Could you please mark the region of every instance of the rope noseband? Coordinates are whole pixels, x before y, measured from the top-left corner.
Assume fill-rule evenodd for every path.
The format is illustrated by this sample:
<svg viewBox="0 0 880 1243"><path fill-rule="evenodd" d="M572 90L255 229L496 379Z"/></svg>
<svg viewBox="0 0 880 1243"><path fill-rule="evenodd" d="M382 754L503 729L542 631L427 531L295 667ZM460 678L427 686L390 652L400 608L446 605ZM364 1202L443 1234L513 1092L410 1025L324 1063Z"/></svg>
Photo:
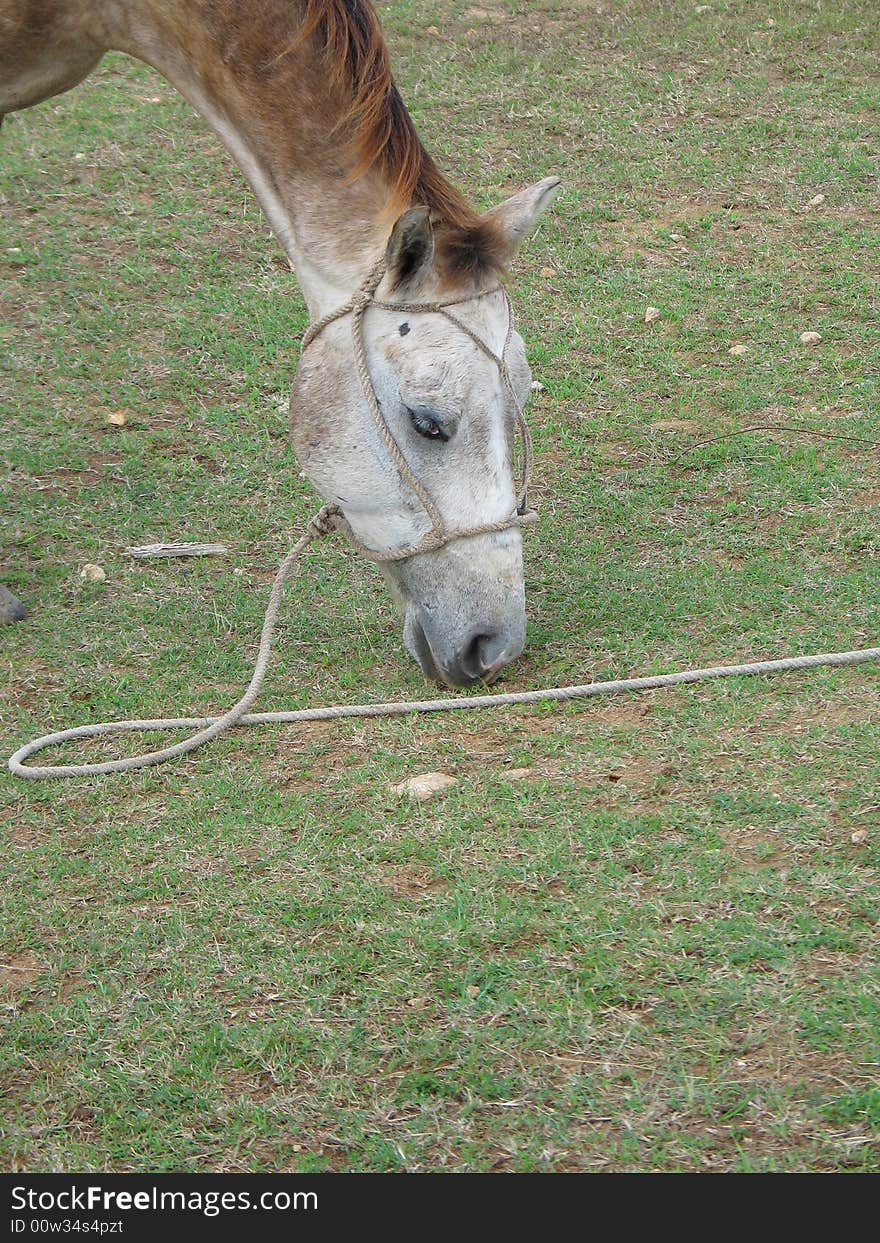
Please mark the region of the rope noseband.
<svg viewBox="0 0 880 1243"><path fill-rule="evenodd" d="M302 353L331 324L348 315L352 316L352 341L356 369L364 396L379 434L394 464L421 504L431 523L431 530L414 545L385 553L369 547L358 540L339 506L328 506L322 512L333 526L342 532L363 555L378 563L396 562L437 549L453 541L534 524L539 516L528 508L528 488L531 478L533 455L531 435L509 374L505 356L514 330L513 309L505 289L499 284L479 292L440 302L387 302L376 298L376 292L386 272L386 262L383 256L348 301L310 326L303 338ZM462 528L448 528L433 499L412 470L384 415L375 392L367 360L364 336L364 318L370 306L403 314L433 313L441 315L472 341L483 354L495 363L512 405L523 448L522 473L515 512L499 521ZM497 292L503 296L507 313L507 330L501 354L497 355L484 340L448 308L481 299Z"/></svg>

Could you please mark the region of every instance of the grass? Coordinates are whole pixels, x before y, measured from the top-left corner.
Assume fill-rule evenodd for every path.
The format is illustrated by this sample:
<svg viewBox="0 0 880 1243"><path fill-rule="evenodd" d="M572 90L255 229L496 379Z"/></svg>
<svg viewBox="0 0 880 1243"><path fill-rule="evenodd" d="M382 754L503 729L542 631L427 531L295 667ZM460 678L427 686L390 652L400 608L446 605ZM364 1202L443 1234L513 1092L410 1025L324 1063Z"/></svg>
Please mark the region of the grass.
<svg viewBox="0 0 880 1243"><path fill-rule="evenodd" d="M31 786L2 778L2 1163L24 1170L877 1170L880 1033L877 938L880 680L867 668L688 688L589 706L241 734L186 763L123 779ZM696 443L761 422L876 439L878 406L877 22L873 3L595 5L404 0L382 6L397 73L427 143L481 204L554 171L566 189L510 281L542 393L532 407L542 528L528 539L529 648L506 688L877 643L879 449L786 432ZM32 606L30 620L0 633L1 750L60 724L226 706L246 678L272 569L314 503L287 445L284 409L305 309L252 198L200 120L145 67L111 56L87 85L6 122L1 136L2 544L7 583ZM375 571L338 545L314 557L290 602L263 704L294 705L422 694ZM135 564L120 549L154 539L225 540L229 558ZM390 784L434 768L459 777L446 797L417 806L396 799ZM83 562L105 566L103 585L79 580Z"/></svg>

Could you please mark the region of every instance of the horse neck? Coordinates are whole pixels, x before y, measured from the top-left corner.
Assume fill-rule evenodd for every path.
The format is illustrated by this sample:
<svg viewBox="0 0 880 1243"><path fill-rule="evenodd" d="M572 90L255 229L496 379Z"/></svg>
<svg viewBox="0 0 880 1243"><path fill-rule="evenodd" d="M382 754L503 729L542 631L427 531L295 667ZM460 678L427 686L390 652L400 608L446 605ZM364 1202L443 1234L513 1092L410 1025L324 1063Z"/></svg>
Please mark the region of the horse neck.
<svg viewBox="0 0 880 1243"><path fill-rule="evenodd" d="M121 20L116 5L108 6L106 38L108 45L153 65L199 112L222 141L254 191L297 276L313 319L327 312L347 297L376 259L387 231L381 213L390 191L378 169L351 180L353 159L335 128L347 103L335 97L314 39L295 46L302 6L290 0L267 0L243 4L238 0L217 0L211 5L194 4L191 0L128 0Z"/></svg>

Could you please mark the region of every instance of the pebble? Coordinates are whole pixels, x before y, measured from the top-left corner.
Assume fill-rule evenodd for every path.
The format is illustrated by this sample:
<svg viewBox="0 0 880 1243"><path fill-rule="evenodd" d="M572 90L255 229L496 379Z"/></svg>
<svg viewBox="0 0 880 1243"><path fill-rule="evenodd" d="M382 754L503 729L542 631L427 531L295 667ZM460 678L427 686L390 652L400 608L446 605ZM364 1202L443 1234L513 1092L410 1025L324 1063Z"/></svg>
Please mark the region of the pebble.
<svg viewBox="0 0 880 1243"><path fill-rule="evenodd" d="M820 333L813 331L805 331L800 334L799 340L803 345L812 346L816 346L822 341L822 337Z"/></svg>
<svg viewBox="0 0 880 1243"><path fill-rule="evenodd" d="M429 772L409 778L398 784L392 786L393 792L400 796L405 796L418 801L425 801L444 792L457 783L457 778L449 774L438 772Z"/></svg>
<svg viewBox="0 0 880 1243"><path fill-rule="evenodd" d="M659 320L661 313L658 307L651 306L647 306L644 315L644 322L647 324L652 324Z"/></svg>
<svg viewBox="0 0 880 1243"><path fill-rule="evenodd" d="M102 567L91 563L87 563L79 570L80 577L83 581L95 583L106 581L106 573Z"/></svg>

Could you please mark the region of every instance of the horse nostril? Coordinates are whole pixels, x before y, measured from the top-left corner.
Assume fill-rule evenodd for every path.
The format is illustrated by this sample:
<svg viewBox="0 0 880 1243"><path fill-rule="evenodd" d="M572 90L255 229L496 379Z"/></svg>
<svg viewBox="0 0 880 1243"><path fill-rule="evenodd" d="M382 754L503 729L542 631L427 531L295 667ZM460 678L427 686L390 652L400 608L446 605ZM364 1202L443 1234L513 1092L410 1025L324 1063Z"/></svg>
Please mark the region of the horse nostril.
<svg viewBox="0 0 880 1243"><path fill-rule="evenodd" d="M473 635L463 650L460 660L460 666L463 672L470 678L476 680L482 677L491 664L491 658L486 659L493 644L494 635L483 633Z"/></svg>
<svg viewBox="0 0 880 1243"><path fill-rule="evenodd" d="M474 681L491 679L508 660L505 636L499 633L480 631L473 634L464 647L457 663L460 672L466 680Z"/></svg>

